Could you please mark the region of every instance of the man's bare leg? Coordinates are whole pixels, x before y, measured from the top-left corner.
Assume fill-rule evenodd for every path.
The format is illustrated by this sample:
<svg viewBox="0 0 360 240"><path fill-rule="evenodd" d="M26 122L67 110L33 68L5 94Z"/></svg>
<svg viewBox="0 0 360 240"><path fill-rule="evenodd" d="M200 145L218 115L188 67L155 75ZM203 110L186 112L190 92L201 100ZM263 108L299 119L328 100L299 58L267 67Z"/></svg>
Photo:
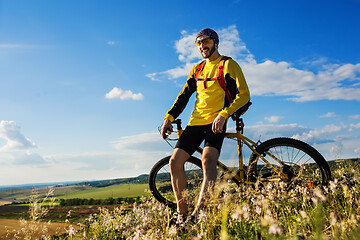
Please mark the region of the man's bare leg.
<svg viewBox="0 0 360 240"><path fill-rule="evenodd" d="M217 163L219 156L219 152L216 148L210 147L205 147L203 151L202 158L203 175L203 180L199 197L197 205L193 213L191 214L195 215L203 205L205 201L205 200L209 198L209 193L213 190L217 175Z"/></svg>
<svg viewBox="0 0 360 240"><path fill-rule="evenodd" d="M171 156L169 165L170 167L172 185L177 204L177 209L178 213L182 215L186 213L188 211L188 207L186 203L185 195L186 185L186 179L184 167L185 162L187 161L190 156L188 153L181 149L177 148L176 148Z"/></svg>

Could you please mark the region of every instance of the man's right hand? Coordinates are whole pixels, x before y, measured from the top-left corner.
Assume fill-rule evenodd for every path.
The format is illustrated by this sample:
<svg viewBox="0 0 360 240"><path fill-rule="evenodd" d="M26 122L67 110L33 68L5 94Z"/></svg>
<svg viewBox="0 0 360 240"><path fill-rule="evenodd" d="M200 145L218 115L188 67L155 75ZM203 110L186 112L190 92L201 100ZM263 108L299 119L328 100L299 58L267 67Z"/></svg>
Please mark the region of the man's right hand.
<svg viewBox="0 0 360 240"><path fill-rule="evenodd" d="M172 133L173 129L173 127L170 120L166 119L165 118L161 128L161 134L163 139L166 139L168 137L167 132L169 129Z"/></svg>

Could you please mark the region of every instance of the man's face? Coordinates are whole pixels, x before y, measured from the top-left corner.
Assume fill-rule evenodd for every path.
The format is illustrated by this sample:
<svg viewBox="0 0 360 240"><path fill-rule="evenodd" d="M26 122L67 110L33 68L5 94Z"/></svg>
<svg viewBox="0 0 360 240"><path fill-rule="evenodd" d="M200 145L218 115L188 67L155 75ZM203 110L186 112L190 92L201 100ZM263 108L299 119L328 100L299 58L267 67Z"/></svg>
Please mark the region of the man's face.
<svg viewBox="0 0 360 240"><path fill-rule="evenodd" d="M210 37L206 35L201 35L203 36L198 37L196 43L200 52L204 58L208 58L215 52L216 48L216 46L214 42Z"/></svg>

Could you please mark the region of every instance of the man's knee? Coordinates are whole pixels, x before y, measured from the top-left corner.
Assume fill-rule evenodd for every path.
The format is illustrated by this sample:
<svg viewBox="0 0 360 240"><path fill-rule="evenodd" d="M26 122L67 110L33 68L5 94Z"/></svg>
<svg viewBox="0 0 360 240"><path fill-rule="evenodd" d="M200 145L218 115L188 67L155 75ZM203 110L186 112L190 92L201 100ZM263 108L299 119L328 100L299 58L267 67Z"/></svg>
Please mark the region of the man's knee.
<svg viewBox="0 0 360 240"><path fill-rule="evenodd" d="M213 178L213 176L217 174L217 168L216 161L214 164L213 160L211 161L206 161L206 160L202 162L203 172L205 176L205 177L209 177Z"/></svg>
<svg viewBox="0 0 360 240"><path fill-rule="evenodd" d="M210 147L206 147L203 152L202 159L203 164L205 164L207 166L216 166L219 156L219 152L216 148Z"/></svg>
<svg viewBox="0 0 360 240"><path fill-rule="evenodd" d="M187 160L189 157L189 156L186 152L181 149L175 149L174 152L171 157L169 163L170 170L172 173L177 171L182 170L184 169L184 165Z"/></svg>
<svg viewBox="0 0 360 240"><path fill-rule="evenodd" d="M172 173L175 172L176 172L182 169L184 165L185 164L181 164L180 160L179 162L177 158L170 158L169 164L170 170Z"/></svg>
<svg viewBox="0 0 360 240"><path fill-rule="evenodd" d="M212 175L216 174L217 170L217 163L219 155L218 150L214 148L211 148L207 147L206 152L205 150L202 158L202 162L203 170L205 175Z"/></svg>

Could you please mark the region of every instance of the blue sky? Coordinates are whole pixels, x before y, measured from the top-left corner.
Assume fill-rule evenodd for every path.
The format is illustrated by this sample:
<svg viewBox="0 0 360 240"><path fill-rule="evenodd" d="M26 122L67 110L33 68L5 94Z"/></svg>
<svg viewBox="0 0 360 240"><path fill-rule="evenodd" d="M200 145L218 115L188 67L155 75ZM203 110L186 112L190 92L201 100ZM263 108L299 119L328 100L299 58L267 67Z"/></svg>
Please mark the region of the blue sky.
<svg viewBox="0 0 360 240"><path fill-rule="evenodd" d="M360 27L360 0L295 1L236 0L223 2L215 1L103 1L87 0L80 1L0 0L0 185L46 182L101 179L136 176L150 171L151 166L159 159L171 153L171 148L161 139L157 129L185 81L191 67L202 59L194 44L194 34L205 26L215 29L220 35L220 53L229 56L238 61L243 70L250 89L253 105L244 117L246 125L245 134L255 140L263 140L278 136L294 137L305 141L316 147L328 160L337 158L360 157ZM233 158L236 152L231 143L225 143L221 159L231 165L235 165ZM190 102L188 108L181 116L186 124L194 102Z"/></svg>

